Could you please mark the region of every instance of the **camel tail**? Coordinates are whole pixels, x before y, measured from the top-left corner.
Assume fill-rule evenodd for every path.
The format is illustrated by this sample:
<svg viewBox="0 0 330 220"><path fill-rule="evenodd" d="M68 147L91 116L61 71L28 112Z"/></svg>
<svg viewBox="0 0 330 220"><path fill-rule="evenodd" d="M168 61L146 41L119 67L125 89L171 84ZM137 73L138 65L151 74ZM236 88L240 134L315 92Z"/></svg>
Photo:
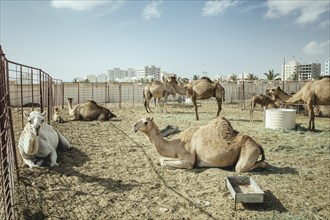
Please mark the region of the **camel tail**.
<svg viewBox="0 0 330 220"><path fill-rule="evenodd" d="M57 132L59 140L59 144L58 145L62 150L66 150L71 148L71 146L69 142L61 133Z"/></svg>
<svg viewBox="0 0 330 220"><path fill-rule="evenodd" d="M258 146L260 150L260 154L262 155L261 160L258 162L261 162L265 160L266 160L265 153L263 147L260 145Z"/></svg>

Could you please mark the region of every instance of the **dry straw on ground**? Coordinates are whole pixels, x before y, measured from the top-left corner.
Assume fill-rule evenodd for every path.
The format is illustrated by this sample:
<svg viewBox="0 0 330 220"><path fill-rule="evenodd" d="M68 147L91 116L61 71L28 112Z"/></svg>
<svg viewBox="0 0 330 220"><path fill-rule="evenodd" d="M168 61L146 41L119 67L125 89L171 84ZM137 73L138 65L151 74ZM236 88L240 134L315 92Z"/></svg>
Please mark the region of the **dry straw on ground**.
<svg viewBox="0 0 330 220"><path fill-rule="evenodd" d="M260 170L242 174L253 178L265 193L265 202L261 204L237 205L237 211L233 210L234 202L225 186L225 177L238 175L231 169L208 168L187 170L177 169L164 169L158 165L158 156L151 144L142 133L133 134L131 126L139 119L147 115L152 116L160 128L170 125L177 125L182 130L192 125L204 125L216 116L216 104L209 104L199 107L200 121L195 121L193 109L167 105L168 113L146 113L143 105L124 105L119 109L117 104L107 106L119 119L103 122L83 122L77 121L61 124L51 123L72 142L73 150L59 154L60 167L29 170L26 166L20 168L21 179L16 186L15 208L18 219L325 219L329 217L329 184L330 176L329 172L330 122L329 118L316 118L316 132L307 131L308 116L297 115L296 122L302 126L295 130L276 130L266 129L262 120L263 115L260 109L254 112L254 123L250 123L248 110L243 111L224 105L220 114L230 120L234 129L249 135L264 146L267 161L273 166L263 171ZM18 140L21 124L15 121L15 139ZM68 119L67 109L63 109L63 118Z"/></svg>

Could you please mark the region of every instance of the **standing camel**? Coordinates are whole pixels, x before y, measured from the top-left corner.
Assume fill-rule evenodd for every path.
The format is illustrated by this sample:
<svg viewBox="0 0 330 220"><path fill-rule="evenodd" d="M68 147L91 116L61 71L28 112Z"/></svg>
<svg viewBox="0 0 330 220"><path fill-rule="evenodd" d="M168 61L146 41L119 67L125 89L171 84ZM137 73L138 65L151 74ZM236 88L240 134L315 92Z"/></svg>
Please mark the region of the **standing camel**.
<svg viewBox="0 0 330 220"><path fill-rule="evenodd" d="M117 116L110 112L110 110L102 106L98 105L95 101L91 100L86 101L85 103L79 104L77 104L74 108L72 105L72 98L67 98L69 113L70 116L72 116L71 120L79 120L86 121L99 120L103 121L108 120Z"/></svg>
<svg viewBox="0 0 330 220"><path fill-rule="evenodd" d="M306 84L295 94L290 98L286 100L285 104L295 104L299 102L304 102L307 109L309 113L309 124L308 129L312 131L315 131L315 124L314 122L315 118L314 109L313 105L330 105L330 78L328 75L327 77L323 77L322 79L315 81L311 81Z"/></svg>
<svg viewBox="0 0 330 220"><path fill-rule="evenodd" d="M146 85L143 92L143 96L145 100L144 99L144 104L145 108L148 113L152 112L150 108L150 101L153 96L156 100L156 111L157 113L157 109L160 103L160 99L163 98L163 111L166 112L166 108L165 108L168 96L171 95L173 95L173 99L175 97L176 93L175 89L173 88L171 84L167 83L168 82L163 83L159 81L155 81L150 84Z"/></svg>
<svg viewBox="0 0 330 220"><path fill-rule="evenodd" d="M196 120L199 120L197 102L196 100L199 100L208 99L212 97L215 97L217 101L218 106L217 115L218 117L222 107L222 101L225 101L225 91L223 87L218 82L214 82L207 77L202 77L201 79L195 80L185 85L183 88L179 86L176 77L171 77L170 76L169 81L173 86L177 93L182 94L183 92L190 97L191 97L192 101L195 111L196 116Z"/></svg>
<svg viewBox="0 0 330 220"><path fill-rule="evenodd" d="M275 106L275 104L276 100L275 100L270 97L266 95L260 94L256 95L254 95L251 100L251 108L249 112L250 116L250 121L253 122L253 111L257 104L261 105L264 111L269 107L267 106Z"/></svg>
<svg viewBox="0 0 330 220"><path fill-rule="evenodd" d="M235 170L239 173L247 172L259 167L264 168L268 165L265 161L264 149L260 145L250 137L242 134L233 129L229 121L222 117L218 117L205 126L194 126L189 128L182 132L178 138L171 139L167 140L163 138L158 127L154 122L152 117L146 117L136 122L133 127L134 132L140 131L145 134L161 156L160 163L162 167L190 169L194 167L226 167L236 165ZM260 161L257 160L261 154L262 156Z"/></svg>

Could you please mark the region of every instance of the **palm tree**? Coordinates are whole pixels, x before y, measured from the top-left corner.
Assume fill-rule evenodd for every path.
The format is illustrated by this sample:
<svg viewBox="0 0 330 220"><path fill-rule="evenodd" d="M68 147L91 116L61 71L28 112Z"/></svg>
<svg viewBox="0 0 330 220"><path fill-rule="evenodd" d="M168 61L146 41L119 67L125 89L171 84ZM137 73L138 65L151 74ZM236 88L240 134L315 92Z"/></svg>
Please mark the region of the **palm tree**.
<svg viewBox="0 0 330 220"><path fill-rule="evenodd" d="M230 78L235 84L238 80L238 75L233 73L234 74L231 74Z"/></svg>
<svg viewBox="0 0 330 220"><path fill-rule="evenodd" d="M280 80L280 78L277 78L281 75L278 73L274 74L274 69L270 70L269 69L268 73L264 73L264 75L265 75L267 80Z"/></svg>
<svg viewBox="0 0 330 220"><path fill-rule="evenodd" d="M201 77L198 75L193 75L193 79L192 77L193 80L197 80Z"/></svg>
<svg viewBox="0 0 330 220"><path fill-rule="evenodd" d="M248 72L247 79L248 80L258 80L258 77L256 75L249 73Z"/></svg>
<svg viewBox="0 0 330 220"><path fill-rule="evenodd" d="M298 72L294 72L292 76L290 77L291 79L297 81L295 80L299 80L299 76Z"/></svg>

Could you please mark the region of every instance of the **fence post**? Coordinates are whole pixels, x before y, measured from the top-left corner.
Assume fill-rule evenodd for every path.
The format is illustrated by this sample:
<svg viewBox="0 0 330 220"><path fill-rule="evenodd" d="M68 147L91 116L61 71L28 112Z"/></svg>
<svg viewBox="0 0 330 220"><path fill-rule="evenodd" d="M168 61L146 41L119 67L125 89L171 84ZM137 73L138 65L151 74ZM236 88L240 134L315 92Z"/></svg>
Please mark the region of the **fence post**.
<svg viewBox="0 0 330 220"><path fill-rule="evenodd" d="M40 108L41 108L40 111L43 112L43 102L42 97L43 93L42 78L41 69L39 69L39 86L40 92L39 92Z"/></svg>
<svg viewBox="0 0 330 220"><path fill-rule="evenodd" d="M134 87L135 89L134 84L132 81L132 92L133 102L133 106L134 108L135 98L135 94Z"/></svg>
<svg viewBox="0 0 330 220"><path fill-rule="evenodd" d="M122 95L122 91L121 82L119 84L119 108L121 108Z"/></svg>
<svg viewBox="0 0 330 220"><path fill-rule="evenodd" d="M80 103L80 84L78 81L77 83L78 88L77 86L78 94L78 99L77 97L78 101L77 99L78 103Z"/></svg>

